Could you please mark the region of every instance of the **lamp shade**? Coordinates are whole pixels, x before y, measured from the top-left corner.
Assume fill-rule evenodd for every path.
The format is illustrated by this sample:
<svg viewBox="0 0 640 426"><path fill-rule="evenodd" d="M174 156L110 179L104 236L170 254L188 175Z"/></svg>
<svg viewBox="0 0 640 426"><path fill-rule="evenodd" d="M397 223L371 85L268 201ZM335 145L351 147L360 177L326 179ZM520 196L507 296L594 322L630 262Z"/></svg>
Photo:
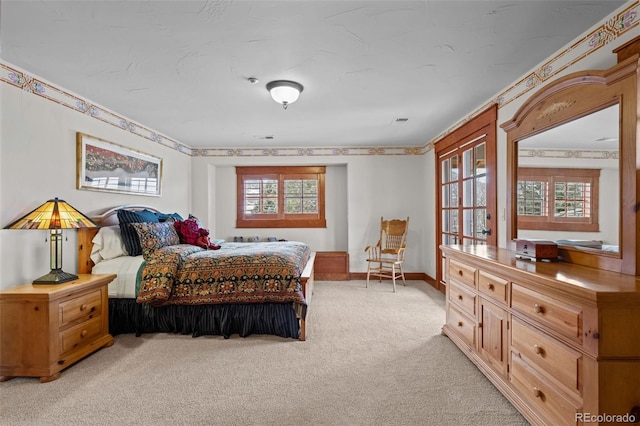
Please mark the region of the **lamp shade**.
<svg viewBox="0 0 640 426"><path fill-rule="evenodd" d="M5 227L5 229L24 229L49 230L50 246L50 263L51 271L47 274L33 281L33 284L43 284L48 285L59 284L78 279L77 275L62 271L62 229L87 228L99 227L98 225L86 216L78 211L63 200L56 198L48 201L24 216Z"/></svg>
<svg viewBox="0 0 640 426"><path fill-rule="evenodd" d="M267 84L266 87L269 91L274 101L281 103L286 110L288 105L297 101L301 92L303 91L303 86L297 82L285 80L276 80L278 81L273 81Z"/></svg>
<svg viewBox="0 0 640 426"><path fill-rule="evenodd" d="M29 213L5 227L5 229L62 229L85 228L98 227L98 225L86 216L78 211L63 200L59 200L57 197L46 202Z"/></svg>

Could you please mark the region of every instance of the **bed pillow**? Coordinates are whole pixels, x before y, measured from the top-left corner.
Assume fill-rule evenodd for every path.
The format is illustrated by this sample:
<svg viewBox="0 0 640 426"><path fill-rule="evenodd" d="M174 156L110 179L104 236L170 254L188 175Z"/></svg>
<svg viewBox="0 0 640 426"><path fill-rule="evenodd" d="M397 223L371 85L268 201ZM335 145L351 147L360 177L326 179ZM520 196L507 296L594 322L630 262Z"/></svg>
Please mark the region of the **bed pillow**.
<svg viewBox="0 0 640 426"><path fill-rule="evenodd" d="M199 231L200 227L197 221L192 219L188 219L186 220L173 222L175 229L177 232L181 243L186 244L196 245L196 241L199 235Z"/></svg>
<svg viewBox="0 0 640 426"><path fill-rule="evenodd" d="M159 222L155 223L147 222L145 223L132 223L130 227L134 228L139 238L142 250L142 254L145 259L148 260L154 251L163 247L180 244L180 240L174 226L174 222Z"/></svg>
<svg viewBox="0 0 640 426"><path fill-rule="evenodd" d="M135 230L131 225L135 223L158 223L159 220L155 213L148 210L138 211L118 210L117 215L121 232L122 239L124 243L127 253L131 256L138 256L142 254L142 249L138 235Z"/></svg>
<svg viewBox="0 0 640 426"><path fill-rule="evenodd" d="M172 214L166 213L158 213L157 216L159 220L159 222L172 221L180 221L184 219L177 213L170 213Z"/></svg>
<svg viewBox="0 0 640 426"><path fill-rule="evenodd" d="M113 259L122 256L128 256L122 239L119 225L109 226L101 227L98 232L92 240L92 249L90 257L94 264L98 264L100 261Z"/></svg>

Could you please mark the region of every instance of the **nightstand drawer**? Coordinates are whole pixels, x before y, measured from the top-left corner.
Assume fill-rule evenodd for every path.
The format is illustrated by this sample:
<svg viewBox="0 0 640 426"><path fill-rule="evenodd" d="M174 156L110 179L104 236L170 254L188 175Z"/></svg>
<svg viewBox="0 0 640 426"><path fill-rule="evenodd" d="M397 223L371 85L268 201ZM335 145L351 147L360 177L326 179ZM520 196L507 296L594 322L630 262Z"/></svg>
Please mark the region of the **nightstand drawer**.
<svg viewBox="0 0 640 426"><path fill-rule="evenodd" d="M59 324L61 329L79 320L84 321L95 317L101 314L102 310L102 293L100 289L92 292L59 304L59 313L60 317Z"/></svg>
<svg viewBox="0 0 640 426"><path fill-rule="evenodd" d="M70 350L76 349L92 341L96 337L100 336L102 333L102 318L98 317L89 321L79 324L60 333L61 353L64 353Z"/></svg>
<svg viewBox="0 0 640 426"><path fill-rule="evenodd" d="M0 382L19 376L39 376L42 383L50 382L60 377L61 371L101 348L113 345L113 338L109 333L108 294L107 285L116 278L116 274L79 274L77 280L55 285L24 285L0 291Z"/></svg>
<svg viewBox="0 0 640 426"><path fill-rule="evenodd" d="M531 364L536 366L543 372L556 379L577 395L581 395L581 380L579 375L582 370L582 354L572 349L555 339L525 324L514 317L512 321L512 348L528 359Z"/></svg>
<svg viewBox="0 0 640 426"><path fill-rule="evenodd" d="M558 332L579 342L582 343L582 320L583 316L582 309L577 306L569 304L557 299L529 289L514 283L512 286L512 307L533 319L552 328Z"/></svg>

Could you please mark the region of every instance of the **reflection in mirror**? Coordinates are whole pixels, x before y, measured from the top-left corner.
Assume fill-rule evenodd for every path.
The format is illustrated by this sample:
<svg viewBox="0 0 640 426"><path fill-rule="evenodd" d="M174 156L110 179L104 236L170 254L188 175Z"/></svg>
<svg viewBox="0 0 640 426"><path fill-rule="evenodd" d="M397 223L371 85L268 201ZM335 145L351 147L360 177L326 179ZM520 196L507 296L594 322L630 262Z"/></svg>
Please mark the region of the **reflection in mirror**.
<svg viewBox="0 0 640 426"><path fill-rule="evenodd" d="M518 182L516 186L517 218L517 234L520 239L545 239L591 251L619 253L620 189L619 104L609 107L519 141L518 145Z"/></svg>

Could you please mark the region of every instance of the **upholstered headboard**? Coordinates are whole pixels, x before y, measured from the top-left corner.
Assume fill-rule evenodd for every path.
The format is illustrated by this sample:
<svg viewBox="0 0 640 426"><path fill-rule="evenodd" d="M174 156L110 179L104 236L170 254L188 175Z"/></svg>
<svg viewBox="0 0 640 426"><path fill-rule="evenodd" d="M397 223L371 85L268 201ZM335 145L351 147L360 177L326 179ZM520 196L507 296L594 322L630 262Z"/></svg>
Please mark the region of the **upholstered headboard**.
<svg viewBox="0 0 640 426"><path fill-rule="evenodd" d="M78 274L90 274L94 264L90 257L92 245L92 240L100 228L80 228L78 231ZM100 226L118 225L117 211L122 209L125 210L136 211L149 210L153 212L160 213L160 211L153 207L142 205L123 205L109 209L98 215L90 217L92 220Z"/></svg>

